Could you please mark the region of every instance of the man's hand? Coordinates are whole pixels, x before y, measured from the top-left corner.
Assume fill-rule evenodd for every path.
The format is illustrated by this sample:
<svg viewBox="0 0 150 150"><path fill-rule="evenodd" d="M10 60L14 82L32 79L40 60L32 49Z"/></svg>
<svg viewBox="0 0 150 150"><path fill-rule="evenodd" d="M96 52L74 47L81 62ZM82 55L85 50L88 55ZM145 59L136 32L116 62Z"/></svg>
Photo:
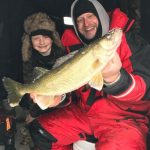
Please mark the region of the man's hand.
<svg viewBox="0 0 150 150"><path fill-rule="evenodd" d="M119 55L116 53L114 56L106 66L103 70L102 73L104 81L104 82L109 84L110 82L110 84L114 82L119 78L120 74L120 70L122 66L122 65Z"/></svg>
<svg viewBox="0 0 150 150"><path fill-rule="evenodd" d="M38 103L37 104L40 108L44 110L45 109L50 108L48 107L53 107L57 106L61 101L62 103L62 100L63 96L56 96L52 97L52 96L38 95L34 93L31 93L30 96L33 100L34 103Z"/></svg>

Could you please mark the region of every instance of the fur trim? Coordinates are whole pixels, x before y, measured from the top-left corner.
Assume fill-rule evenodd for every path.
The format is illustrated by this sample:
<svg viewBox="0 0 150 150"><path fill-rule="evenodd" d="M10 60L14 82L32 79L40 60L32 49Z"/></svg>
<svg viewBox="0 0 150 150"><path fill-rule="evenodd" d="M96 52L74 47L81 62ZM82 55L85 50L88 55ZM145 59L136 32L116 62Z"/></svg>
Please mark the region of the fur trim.
<svg viewBox="0 0 150 150"><path fill-rule="evenodd" d="M28 34L24 34L22 40L22 57L24 62L28 61L30 59L31 55L32 51L31 53L31 46L30 39Z"/></svg>
<svg viewBox="0 0 150 150"><path fill-rule="evenodd" d="M30 58L32 53L31 49L32 45L31 47L31 42L29 37L32 31L35 31L39 29L45 29L51 31L52 33L53 42L59 47L63 48L58 32L56 30L55 24L53 20L46 14L41 12L37 13L36 13L28 17L27 18L24 22L24 28L25 32L22 39L22 57L24 62L29 61Z"/></svg>

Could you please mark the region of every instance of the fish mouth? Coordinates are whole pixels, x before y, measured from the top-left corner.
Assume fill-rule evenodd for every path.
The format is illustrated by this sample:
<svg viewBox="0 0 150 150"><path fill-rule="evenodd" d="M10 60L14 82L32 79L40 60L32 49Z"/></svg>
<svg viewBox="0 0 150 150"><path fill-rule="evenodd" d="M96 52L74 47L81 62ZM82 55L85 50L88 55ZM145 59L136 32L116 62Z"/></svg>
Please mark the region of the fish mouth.
<svg viewBox="0 0 150 150"><path fill-rule="evenodd" d="M112 34L110 35L114 34L115 31L116 33L116 30L121 32L123 30L120 28L114 28L110 30L109 30L108 34Z"/></svg>
<svg viewBox="0 0 150 150"><path fill-rule="evenodd" d="M105 49L112 50L119 46L121 42L122 38L121 39L122 35L122 29L118 28L113 28L113 29L109 31L109 32L102 37L102 47Z"/></svg>
<svg viewBox="0 0 150 150"><path fill-rule="evenodd" d="M113 34L115 34L115 32L119 32L117 33L122 32L122 29L120 28L114 28L110 30L109 31L108 33L104 35L104 38L107 38L108 40L112 38ZM118 35L119 35L119 34L118 33Z"/></svg>

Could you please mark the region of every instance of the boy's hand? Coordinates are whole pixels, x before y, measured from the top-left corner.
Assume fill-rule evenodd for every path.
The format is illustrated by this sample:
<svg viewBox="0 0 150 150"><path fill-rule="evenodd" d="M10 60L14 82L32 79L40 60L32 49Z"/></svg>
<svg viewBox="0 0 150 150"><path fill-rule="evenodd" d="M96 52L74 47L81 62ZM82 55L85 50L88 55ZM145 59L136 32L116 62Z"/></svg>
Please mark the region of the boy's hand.
<svg viewBox="0 0 150 150"><path fill-rule="evenodd" d="M34 93L31 93L30 96L33 100L34 103L38 103L37 104L40 108L44 110L45 109L50 108L48 107L53 107L57 106L61 101L62 103L62 96L56 96L52 97L52 96L38 95Z"/></svg>

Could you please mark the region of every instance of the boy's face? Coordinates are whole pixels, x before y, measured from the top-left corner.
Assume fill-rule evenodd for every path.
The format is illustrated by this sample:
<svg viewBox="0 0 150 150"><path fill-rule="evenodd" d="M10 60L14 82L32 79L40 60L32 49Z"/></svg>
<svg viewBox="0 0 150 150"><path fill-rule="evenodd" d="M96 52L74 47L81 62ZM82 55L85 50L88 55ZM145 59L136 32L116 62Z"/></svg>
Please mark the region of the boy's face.
<svg viewBox="0 0 150 150"><path fill-rule="evenodd" d="M50 37L42 35L34 35L36 36L32 36L31 39L33 48L39 52L40 53L45 53L50 50L52 45L52 41Z"/></svg>
<svg viewBox="0 0 150 150"><path fill-rule="evenodd" d="M85 38L90 40L94 38L97 32L98 27L99 23L98 18L92 13L85 13L83 14L78 17L77 18L77 26L78 30Z"/></svg>

